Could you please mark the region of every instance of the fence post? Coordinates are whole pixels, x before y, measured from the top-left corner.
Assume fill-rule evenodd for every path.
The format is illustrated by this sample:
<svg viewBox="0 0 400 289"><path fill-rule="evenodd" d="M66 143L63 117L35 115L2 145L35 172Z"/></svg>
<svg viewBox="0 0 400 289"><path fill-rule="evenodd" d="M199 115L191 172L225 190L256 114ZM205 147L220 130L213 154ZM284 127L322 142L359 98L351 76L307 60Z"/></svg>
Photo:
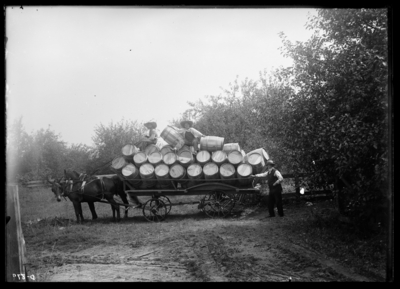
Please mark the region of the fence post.
<svg viewBox="0 0 400 289"><path fill-rule="evenodd" d="M25 244L21 227L20 212L18 189L18 185L7 185L6 208L6 216L10 216L10 220L6 225L6 279L8 282L19 281L27 281L28 276L21 277L26 273L25 266L26 262L25 255Z"/></svg>

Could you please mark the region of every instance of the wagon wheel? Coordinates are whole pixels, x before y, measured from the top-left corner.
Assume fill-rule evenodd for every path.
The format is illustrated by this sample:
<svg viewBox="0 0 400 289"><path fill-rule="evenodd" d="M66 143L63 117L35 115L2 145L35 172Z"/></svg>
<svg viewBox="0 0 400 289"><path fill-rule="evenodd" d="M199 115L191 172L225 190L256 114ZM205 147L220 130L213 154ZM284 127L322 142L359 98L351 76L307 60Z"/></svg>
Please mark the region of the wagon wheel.
<svg viewBox="0 0 400 289"><path fill-rule="evenodd" d="M167 208L164 202L163 201L156 198L150 198L144 205L142 211L144 216L146 220L153 222L158 222L162 221L166 218L167 212Z"/></svg>
<svg viewBox="0 0 400 289"><path fill-rule="evenodd" d="M160 196L155 197L162 201L166 205L167 209L167 216L170 212L172 207L172 204L169 198L168 197L164 195L160 195Z"/></svg>
<svg viewBox="0 0 400 289"><path fill-rule="evenodd" d="M235 204L235 199L224 194L224 192L220 191L214 191L202 199L200 209L209 216L211 217L220 216L224 217L228 216L231 212Z"/></svg>

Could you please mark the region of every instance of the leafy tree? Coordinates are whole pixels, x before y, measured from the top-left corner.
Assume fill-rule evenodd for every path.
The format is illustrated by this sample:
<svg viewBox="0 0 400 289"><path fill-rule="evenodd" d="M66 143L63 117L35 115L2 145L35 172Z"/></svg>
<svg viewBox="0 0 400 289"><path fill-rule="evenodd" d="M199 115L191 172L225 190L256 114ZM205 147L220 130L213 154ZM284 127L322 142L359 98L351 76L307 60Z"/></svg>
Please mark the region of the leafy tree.
<svg viewBox="0 0 400 289"><path fill-rule="evenodd" d="M304 170L314 172L313 181L320 184L326 181L328 176L337 176L345 186L343 191L347 201L346 211L355 216L370 215L378 200L382 200L386 173L387 157L387 137L386 133L387 121L385 111L387 104L387 18L385 9L321 9L315 17L311 17L306 27L316 30L310 40L293 44L281 33L283 45L282 51L284 55L293 59L294 66L281 73L290 79L290 84L296 91L289 100L284 118L284 144L289 150L293 158L298 160Z"/></svg>
<svg viewBox="0 0 400 289"><path fill-rule="evenodd" d="M96 147L90 152L92 160L91 161L87 168L89 174L90 173L99 170L104 173L113 173L109 169L109 165L114 158L122 155L121 151L122 147L128 144L135 144L143 137L147 130L144 126L136 121L127 121L123 119L117 123L110 122L107 126L101 124L95 127L95 134L92 139Z"/></svg>

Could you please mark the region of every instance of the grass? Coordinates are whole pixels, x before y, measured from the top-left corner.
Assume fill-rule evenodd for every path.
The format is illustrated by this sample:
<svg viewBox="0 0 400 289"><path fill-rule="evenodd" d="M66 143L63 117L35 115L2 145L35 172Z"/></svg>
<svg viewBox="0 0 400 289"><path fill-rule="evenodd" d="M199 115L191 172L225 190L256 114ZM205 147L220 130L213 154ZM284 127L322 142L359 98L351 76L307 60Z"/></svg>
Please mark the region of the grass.
<svg viewBox="0 0 400 289"><path fill-rule="evenodd" d="M349 267L355 268L358 273L368 276L372 276L378 280L384 281L382 275L376 272L385 272L386 259L385 242L386 234L383 228L368 231L360 230L358 226L350 222L343 222L335 207L334 202L330 201L315 202L313 206L307 207L307 214L299 214L299 218L292 223L286 222L282 224L283 228L290 230L293 243L309 247L319 252L323 252L327 256L335 259ZM303 202L298 206L304 206Z"/></svg>
<svg viewBox="0 0 400 289"><path fill-rule="evenodd" d="M172 228L193 226L193 221L201 221L209 219L197 209L197 205L181 205L172 207L171 215L162 223L151 223L145 220L140 209L129 209L129 218L116 223L111 223L112 212L110 205L101 203L94 203L99 219L94 222L91 221L91 214L87 204L82 203L83 213L87 221L83 224L77 224L72 203L68 199L57 202L54 195L49 188L38 188L30 189L19 187L20 206L22 225L27 250L28 268L31 274L35 274L38 281L46 281L46 275L41 271L58 251L67 252L74 252L98 245L128 245L132 247L137 247L158 241L164 233L168 233ZM297 218L291 218L282 223L282 229L291 233L286 236L294 243L312 248L330 257L344 262L347 266L356 268L362 274L374 275L376 271L385 272L385 234L382 230L367 234L359 230L351 224L341 222L339 215L335 211L334 202L327 201L315 202L313 206L307 207L303 201L299 204L287 201L284 205ZM170 196L171 203L199 201L202 196ZM142 197L140 201L145 201L147 197ZM382 277L376 275L377 280Z"/></svg>

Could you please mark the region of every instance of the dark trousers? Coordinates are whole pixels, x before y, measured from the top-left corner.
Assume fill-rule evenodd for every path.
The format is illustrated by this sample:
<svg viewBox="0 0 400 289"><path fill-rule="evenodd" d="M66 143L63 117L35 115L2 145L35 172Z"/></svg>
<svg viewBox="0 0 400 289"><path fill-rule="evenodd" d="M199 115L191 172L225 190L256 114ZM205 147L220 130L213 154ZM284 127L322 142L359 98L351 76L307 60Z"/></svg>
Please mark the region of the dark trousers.
<svg viewBox="0 0 400 289"><path fill-rule="evenodd" d="M197 152L200 149L198 148L199 140L196 138L194 138L193 141L187 141L189 140L185 139L185 145L192 146L193 146L195 151Z"/></svg>
<svg viewBox="0 0 400 289"><path fill-rule="evenodd" d="M283 211L282 200L282 192L281 188L271 189L268 197L268 205L269 215L271 216L275 216L274 209L275 203L278 211L278 213L281 217L282 216L284 215Z"/></svg>

